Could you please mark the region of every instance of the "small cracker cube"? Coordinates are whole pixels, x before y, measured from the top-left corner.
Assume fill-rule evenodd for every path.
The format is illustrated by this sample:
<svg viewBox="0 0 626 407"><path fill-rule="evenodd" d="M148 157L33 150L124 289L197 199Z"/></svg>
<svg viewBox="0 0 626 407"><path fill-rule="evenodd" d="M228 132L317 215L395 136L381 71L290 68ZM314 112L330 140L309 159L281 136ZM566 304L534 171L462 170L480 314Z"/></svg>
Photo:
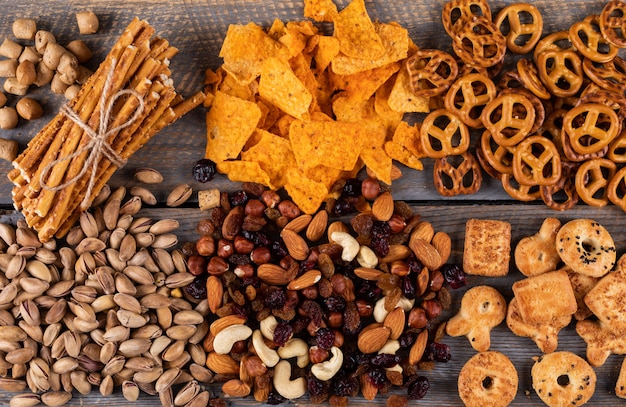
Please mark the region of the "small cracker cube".
<svg viewBox="0 0 626 407"><path fill-rule="evenodd" d="M509 267L511 248L511 227L509 223L504 221L471 219L466 222L464 247L463 264L464 271L468 274L492 277L498 277L508 275Z"/></svg>
<svg viewBox="0 0 626 407"><path fill-rule="evenodd" d="M199 208L202 210L208 210L220 206L220 191L217 189L211 189L207 190L202 190L198 191L198 198Z"/></svg>
<svg viewBox="0 0 626 407"><path fill-rule="evenodd" d="M513 283L512 287L514 295L517 299L519 311L522 318L526 323L535 324L550 322L554 319L572 315L576 312L578 308L575 295L567 273L563 270L558 270L526 278Z"/></svg>

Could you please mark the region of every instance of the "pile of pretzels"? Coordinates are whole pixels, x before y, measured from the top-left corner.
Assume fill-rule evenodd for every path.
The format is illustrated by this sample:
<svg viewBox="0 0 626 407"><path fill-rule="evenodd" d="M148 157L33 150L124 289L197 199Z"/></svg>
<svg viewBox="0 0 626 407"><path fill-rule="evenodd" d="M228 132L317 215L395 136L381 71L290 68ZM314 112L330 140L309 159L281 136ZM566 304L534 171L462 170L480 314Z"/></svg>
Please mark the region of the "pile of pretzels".
<svg viewBox="0 0 626 407"><path fill-rule="evenodd" d="M556 210L568 210L581 200L592 206L603 206L612 203L626 210L626 132L621 127L626 114L626 62L618 56L618 51L626 46L626 2L609 0L598 15L591 15L571 25L569 30L552 33L542 38L543 24L541 13L533 4L517 3L505 7L493 18L487 0L451 0L444 5L442 15L443 26L452 39L453 55L437 49L420 49L407 58L405 66L409 74L412 90L418 96L430 98L433 109L420 124L420 142L425 156L435 159L434 183L439 193L445 196L474 193L480 188L483 172L500 181L505 191L519 201L542 200L547 206ZM512 61L505 61L506 55L512 55Z"/></svg>

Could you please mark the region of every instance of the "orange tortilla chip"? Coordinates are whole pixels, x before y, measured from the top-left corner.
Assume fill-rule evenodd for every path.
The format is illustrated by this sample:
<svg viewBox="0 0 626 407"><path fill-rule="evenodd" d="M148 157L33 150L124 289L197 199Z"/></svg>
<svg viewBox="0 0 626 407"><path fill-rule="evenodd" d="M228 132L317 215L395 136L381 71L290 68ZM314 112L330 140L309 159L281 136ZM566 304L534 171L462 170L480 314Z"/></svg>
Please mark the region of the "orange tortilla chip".
<svg viewBox="0 0 626 407"><path fill-rule="evenodd" d="M332 0L304 0L304 17L313 19L314 21L323 22L332 22L337 14L338 12L337 8Z"/></svg>
<svg viewBox="0 0 626 407"><path fill-rule="evenodd" d="M406 58L408 54L409 40L409 36L407 30L395 24L374 23L377 32L379 33L386 51L382 56L374 59L362 59L351 57L342 53L338 54L333 60L331 66L334 73L341 75L347 75L356 73L383 66L393 62L400 61Z"/></svg>
<svg viewBox="0 0 626 407"><path fill-rule="evenodd" d="M376 115L374 108L374 99L372 98L365 100L358 100L345 97L336 97L332 105L333 112L338 121L349 122L359 122L366 119L373 119Z"/></svg>
<svg viewBox="0 0 626 407"><path fill-rule="evenodd" d="M384 149L388 156L397 161L405 165L410 168L417 170L423 170L423 165L419 157L410 153L407 149L400 145L392 141L387 141L384 146Z"/></svg>
<svg viewBox="0 0 626 407"><path fill-rule="evenodd" d="M257 130L254 136L259 138L258 142L252 147L241 154L241 159L245 161L253 161L259 163L260 167L268 174L271 183L274 187L279 188L283 186L287 182L286 173L289 168L293 168L296 164L294 155L291 148L291 144L289 140L263 130Z"/></svg>
<svg viewBox="0 0 626 407"><path fill-rule="evenodd" d="M223 68L235 76L238 81L244 84L248 84L257 78L261 74L263 63L267 58L276 58L286 60L290 57L290 53L288 49L273 39L264 32L262 28L253 23L246 24L248 25L231 24L229 27L219 55L223 60Z"/></svg>
<svg viewBox="0 0 626 407"><path fill-rule="evenodd" d="M329 66L331 62L339 53L339 42L336 38L327 36L323 36L319 35L318 38L318 43L317 47L315 51L314 57L316 64L316 69L320 72L325 70Z"/></svg>
<svg viewBox="0 0 626 407"><path fill-rule="evenodd" d="M322 121L312 122L294 121L290 128L289 135L292 147L299 168L311 168L320 164L342 170L349 170L353 169L357 161L363 138L361 132L360 123L353 123L333 121Z"/></svg>
<svg viewBox="0 0 626 407"><path fill-rule="evenodd" d="M393 63L381 67L349 75L336 75L332 76L334 89L340 89L345 91L344 95L361 100L369 99L390 77L400 69L400 63Z"/></svg>
<svg viewBox="0 0 626 407"><path fill-rule="evenodd" d="M401 69L398 74L394 85L389 96L388 103L391 109L400 112L429 112L429 98L420 97L415 95L410 88L410 81L408 73L405 69Z"/></svg>
<svg viewBox="0 0 626 407"><path fill-rule="evenodd" d="M350 4L338 13L334 21L334 37L338 39L340 46L340 51L344 54L349 57L369 60L381 58L385 53L385 48L379 35L376 31L366 9L364 0L352 0Z"/></svg>
<svg viewBox="0 0 626 407"><path fill-rule="evenodd" d="M231 181L236 182L255 182L269 187L270 188L275 189L271 182L268 174L263 170L258 162L236 160L238 161L224 161L217 164L217 170L222 173L226 174Z"/></svg>
<svg viewBox="0 0 626 407"><path fill-rule="evenodd" d="M292 199L305 214L312 214L316 212L325 199L328 193L328 190L324 184L312 180L307 177L299 169L293 168L286 173L288 181L284 188Z"/></svg>
<svg viewBox="0 0 626 407"><path fill-rule="evenodd" d="M207 141L205 157L217 163L227 160L237 158L251 135L254 131L261 117L262 113L260 108L255 103L232 96L226 94L218 91L215 96L212 106L206 116Z"/></svg>
<svg viewBox="0 0 626 407"><path fill-rule="evenodd" d="M391 184L391 176L392 160L385 152L383 147L386 139L386 129L384 125L376 122L370 122L366 123L362 123L362 128L364 140L361 147L360 158L364 162L365 166L375 174L376 178L387 184Z"/></svg>
<svg viewBox="0 0 626 407"><path fill-rule="evenodd" d="M312 101L312 95L300 80L296 76L291 69L288 63L276 58L268 58L263 65L262 71L259 84L259 93L262 98L277 106L285 112L297 118L302 118L304 114L308 112L309 107Z"/></svg>
<svg viewBox="0 0 626 407"><path fill-rule="evenodd" d="M392 141L403 147L416 157L421 158L426 156L422 150L419 138L419 124L411 125L403 121L398 126L393 135Z"/></svg>

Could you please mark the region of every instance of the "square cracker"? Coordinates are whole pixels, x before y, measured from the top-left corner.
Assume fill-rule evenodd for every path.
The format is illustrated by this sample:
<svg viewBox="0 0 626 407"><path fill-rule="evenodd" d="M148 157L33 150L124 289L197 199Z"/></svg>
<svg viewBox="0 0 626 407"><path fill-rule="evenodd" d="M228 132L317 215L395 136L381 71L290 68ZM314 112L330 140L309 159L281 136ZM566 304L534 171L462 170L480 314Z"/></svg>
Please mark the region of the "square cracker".
<svg viewBox="0 0 626 407"><path fill-rule="evenodd" d="M511 227L508 222L493 220L487 220L471 219L466 222L463 262L464 271L469 274L493 277L504 276L508 274L511 248Z"/></svg>
<svg viewBox="0 0 626 407"><path fill-rule="evenodd" d="M600 321L604 323L609 330L616 335L622 336L626 334L626 275L622 272L611 272L600 279L596 284L584 297L584 302L592 313L597 316Z"/></svg>
<svg viewBox="0 0 626 407"><path fill-rule="evenodd" d="M517 299L519 311L522 318L526 323L535 324L549 322L556 318L573 315L577 310L577 304L575 295L567 273L563 270L557 270L526 278L515 282L512 286L514 295Z"/></svg>

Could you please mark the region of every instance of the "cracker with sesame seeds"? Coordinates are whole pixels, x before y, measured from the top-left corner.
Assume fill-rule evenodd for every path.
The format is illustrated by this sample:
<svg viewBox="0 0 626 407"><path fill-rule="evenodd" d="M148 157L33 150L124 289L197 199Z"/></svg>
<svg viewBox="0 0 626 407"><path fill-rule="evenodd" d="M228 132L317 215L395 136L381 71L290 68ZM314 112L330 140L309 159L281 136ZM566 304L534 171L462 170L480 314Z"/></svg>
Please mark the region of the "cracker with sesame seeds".
<svg viewBox="0 0 626 407"><path fill-rule="evenodd" d="M587 306L596 317L605 324L610 331L617 335L626 335L626 274L622 273L612 272L602 277L590 291L584 296L584 301Z"/></svg>
<svg viewBox="0 0 626 407"><path fill-rule="evenodd" d="M469 219L466 223L464 246L463 263L464 271L469 274L492 277L500 277L508 274L511 251L511 226L508 222L496 220L489 220Z"/></svg>

